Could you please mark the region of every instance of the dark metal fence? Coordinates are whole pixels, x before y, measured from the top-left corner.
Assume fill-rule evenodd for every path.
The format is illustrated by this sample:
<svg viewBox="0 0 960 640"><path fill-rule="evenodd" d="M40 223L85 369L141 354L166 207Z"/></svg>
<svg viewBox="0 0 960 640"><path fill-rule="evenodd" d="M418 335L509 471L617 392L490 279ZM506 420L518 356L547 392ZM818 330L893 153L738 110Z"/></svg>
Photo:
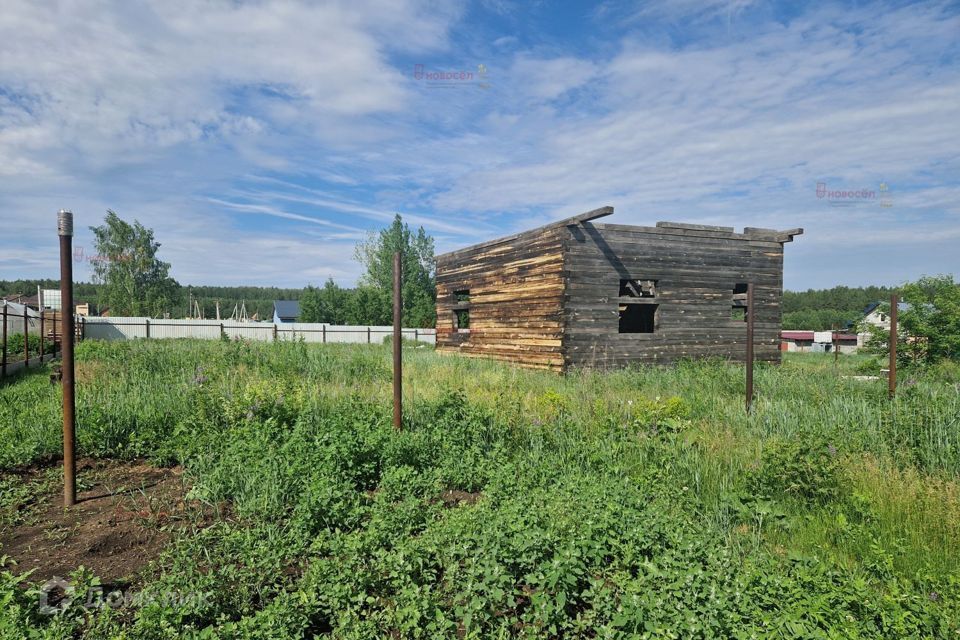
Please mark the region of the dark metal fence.
<svg viewBox="0 0 960 640"><path fill-rule="evenodd" d="M4 377L33 366L39 366L42 362L54 359L58 355L62 334L62 321L59 312L42 311L38 313L30 310L25 305L22 309L16 309L9 305L3 305L0 309L0 377ZM23 335L22 344L15 352L12 348L12 341L10 337Z"/></svg>

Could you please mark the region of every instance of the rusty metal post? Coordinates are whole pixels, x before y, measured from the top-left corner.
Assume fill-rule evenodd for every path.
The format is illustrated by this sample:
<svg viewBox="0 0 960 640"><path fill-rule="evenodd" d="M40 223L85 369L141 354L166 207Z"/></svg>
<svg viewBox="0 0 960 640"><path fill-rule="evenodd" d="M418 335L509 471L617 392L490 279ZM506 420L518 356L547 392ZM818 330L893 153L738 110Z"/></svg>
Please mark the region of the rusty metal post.
<svg viewBox="0 0 960 640"><path fill-rule="evenodd" d="M747 286L747 322L746 355L746 391L745 406L747 413L751 413L754 394L753 370L754 368L754 286L751 281Z"/></svg>
<svg viewBox="0 0 960 640"><path fill-rule="evenodd" d="M327 329L326 324L322 324L322 343L326 344L327 340Z"/></svg>
<svg viewBox="0 0 960 640"><path fill-rule="evenodd" d="M839 339L836 326L834 327L832 335L832 343L834 354L834 360L835 368L838 364L839 350Z"/></svg>
<svg viewBox="0 0 960 640"><path fill-rule="evenodd" d="M2 317L2 360L0 364L2 376L6 377L7 361L7 339L8 317L8 309L6 304L4 303Z"/></svg>
<svg viewBox="0 0 960 640"><path fill-rule="evenodd" d="M25 369L29 367L29 340L28 319L28 315L27 311L28 307L24 304L23 316L24 326L24 355L25 359L24 366Z"/></svg>
<svg viewBox="0 0 960 640"><path fill-rule="evenodd" d="M58 214L58 233L60 242L61 290L61 305L60 314L63 322L62 337L62 375L63 409L64 466L64 507L70 507L76 504L75 412L74 342L75 336L73 311L72 252L73 214L69 211L61 210Z"/></svg>
<svg viewBox="0 0 960 640"><path fill-rule="evenodd" d="M897 348L898 326L898 294L891 294L891 301L890 316L889 357L888 390L890 400L895 397L897 382Z"/></svg>
<svg viewBox="0 0 960 640"><path fill-rule="evenodd" d="M371 327L367 325L366 329L367 337L367 344L369 344L372 342L371 333Z"/></svg>
<svg viewBox="0 0 960 640"><path fill-rule="evenodd" d="M400 430L402 426L402 334L401 328L402 318L401 277L401 254L398 250L394 255L393 292L393 425L396 430Z"/></svg>
<svg viewBox="0 0 960 640"><path fill-rule="evenodd" d="M44 313L41 305L40 316L39 346L40 358L40 363L43 364L44 360L44 333L45 329L44 322Z"/></svg>

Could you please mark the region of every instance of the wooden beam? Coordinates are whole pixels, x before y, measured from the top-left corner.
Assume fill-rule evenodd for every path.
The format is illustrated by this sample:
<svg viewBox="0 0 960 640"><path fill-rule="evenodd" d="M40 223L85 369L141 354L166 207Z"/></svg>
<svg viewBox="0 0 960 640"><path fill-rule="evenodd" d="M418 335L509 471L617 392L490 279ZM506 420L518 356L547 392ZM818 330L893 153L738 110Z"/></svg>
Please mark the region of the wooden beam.
<svg viewBox="0 0 960 640"><path fill-rule="evenodd" d="M681 223L661 221L656 223L656 227L661 228L668 228L701 231L713 231L727 233L734 233L734 227L704 225Z"/></svg>
<svg viewBox="0 0 960 640"><path fill-rule="evenodd" d="M472 245L458 250L437 255L436 260L447 259L462 253L473 251L499 244L511 242L529 236L536 236L555 228L569 226L574 226L613 214L615 209L611 206L605 206L542 226L515 234Z"/></svg>
<svg viewBox="0 0 960 640"><path fill-rule="evenodd" d="M613 206L606 206L589 211L566 219L558 222L550 226L574 226L586 222L611 215L615 212Z"/></svg>
<svg viewBox="0 0 960 640"><path fill-rule="evenodd" d="M777 236L777 240L781 243L791 242L795 236L802 235L804 231L802 227L779 232Z"/></svg>

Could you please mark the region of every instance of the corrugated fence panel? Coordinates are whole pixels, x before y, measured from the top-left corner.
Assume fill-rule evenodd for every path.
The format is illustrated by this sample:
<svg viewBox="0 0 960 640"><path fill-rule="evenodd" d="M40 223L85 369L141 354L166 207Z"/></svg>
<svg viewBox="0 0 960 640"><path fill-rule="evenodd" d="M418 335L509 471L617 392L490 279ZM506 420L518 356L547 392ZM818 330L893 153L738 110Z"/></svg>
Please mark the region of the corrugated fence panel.
<svg viewBox="0 0 960 640"><path fill-rule="evenodd" d="M87 339L120 340L136 338L166 339L177 338L219 339L223 333L230 338L269 341L274 339L285 340L301 340L314 343L338 343L379 344L392 335L392 326L338 326L319 323L266 323L258 322L242 323L212 320L190 320L149 319L136 317L89 317L84 319L84 334ZM404 328L401 333L405 339L414 340L430 344L436 344L436 329L416 329Z"/></svg>

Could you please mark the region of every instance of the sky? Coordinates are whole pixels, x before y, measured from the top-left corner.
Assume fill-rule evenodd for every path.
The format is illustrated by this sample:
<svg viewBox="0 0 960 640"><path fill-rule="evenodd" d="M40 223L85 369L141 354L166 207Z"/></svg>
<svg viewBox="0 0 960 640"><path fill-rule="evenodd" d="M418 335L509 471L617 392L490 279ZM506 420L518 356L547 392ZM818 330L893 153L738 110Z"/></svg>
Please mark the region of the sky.
<svg viewBox="0 0 960 640"><path fill-rule="evenodd" d="M928 274L960 273L960 6L956 3L817 3L693 0L652 2L348 0L343 2L158 0L153 2L4 0L0 18L0 279L58 277L56 211L66 207L75 213L75 246L93 256L91 225L101 224L107 209L152 228L180 284L303 286L331 279L351 287L363 269L354 259L354 246L400 213L412 227L424 226L441 253L608 205L616 207L610 223L652 225L660 221L805 230L785 248L784 287L795 290L845 285L896 284ZM75 263L76 280L90 280L90 262Z"/></svg>

